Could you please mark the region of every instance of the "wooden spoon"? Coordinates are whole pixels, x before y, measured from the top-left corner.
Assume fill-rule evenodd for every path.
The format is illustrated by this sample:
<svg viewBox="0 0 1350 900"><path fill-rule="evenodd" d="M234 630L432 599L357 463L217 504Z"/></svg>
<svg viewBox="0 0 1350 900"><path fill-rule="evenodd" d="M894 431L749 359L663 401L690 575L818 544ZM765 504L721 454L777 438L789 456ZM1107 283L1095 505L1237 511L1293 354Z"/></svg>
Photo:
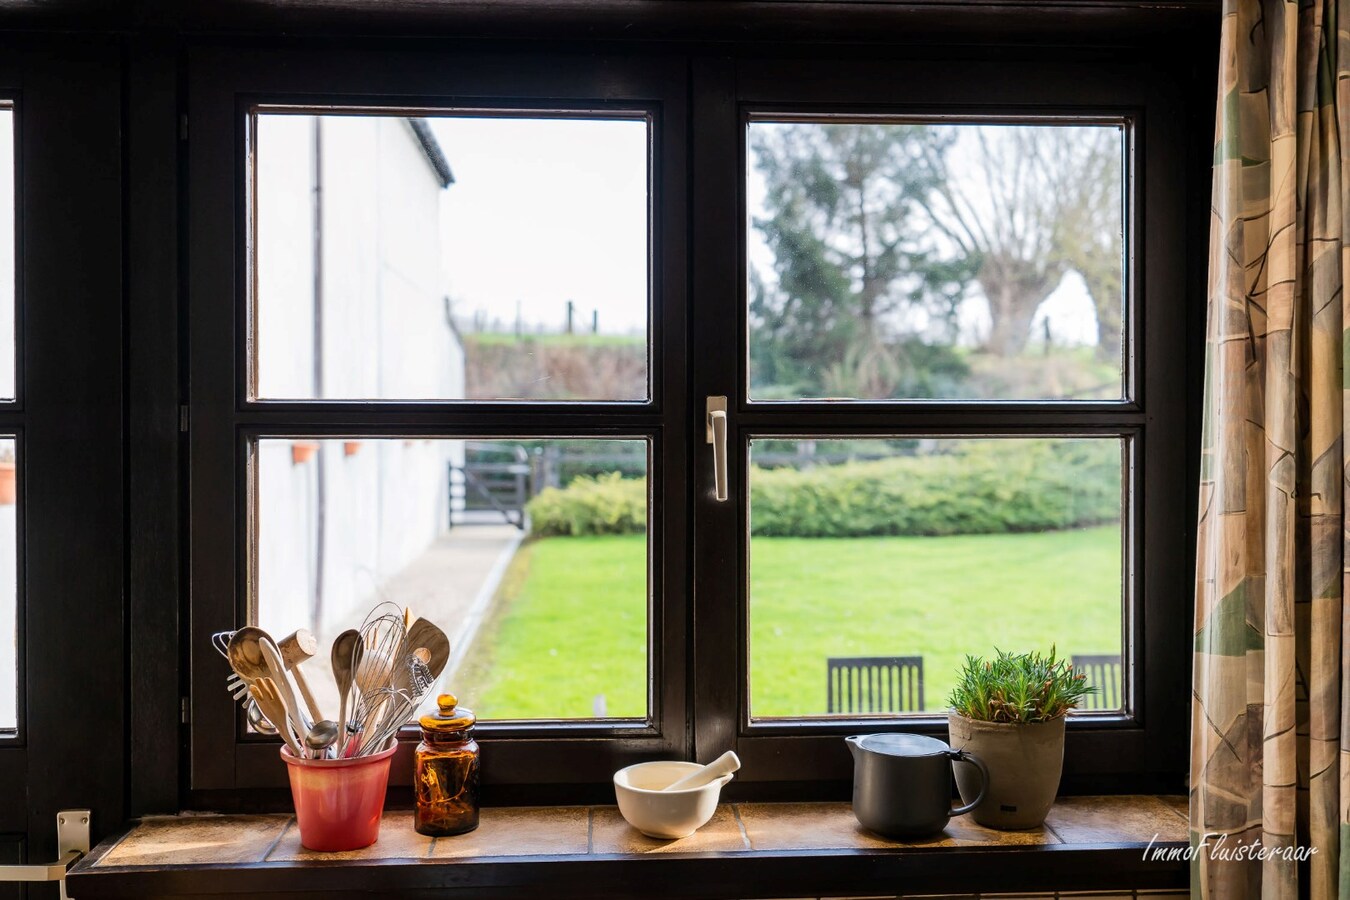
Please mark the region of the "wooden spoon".
<svg viewBox="0 0 1350 900"><path fill-rule="evenodd" d="M277 689L275 682L269 677L264 676L254 681L250 686L249 690L260 710L276 728L296 758L305 758L305 753L291 730L289 710Z"/></svg>
<svg viewBox="0 0 1350 900"><path fill-rule="evenodd" d="M266 662L261 649L261 642L264 638L270 641L270 636L263 630L254 626L247 626L236 631L230 639L227 648L227 658L232 668L246 684L250 685L258 679L269 675Z"/></svg>
<svg viewBox="0 0 1350 900"><path fill-rule="evenodd" d="M271 638L264 633L263 638L259 640L259 646L267 665L270 677L274 680L279 694L285 702L287 711L298 735L307 734L313 723L307 720L297 701L278 648Z"/></svg>
<svg viewBox="0 0 1350 900"><path fill-rule="evenodd" d="M434 682L440 675L444 669L450 655L450 643L444 632L434 624L425 619L418 619L411 627L407 635L406 646L413 648L426 648L430 657L425 660Z"/></svg>

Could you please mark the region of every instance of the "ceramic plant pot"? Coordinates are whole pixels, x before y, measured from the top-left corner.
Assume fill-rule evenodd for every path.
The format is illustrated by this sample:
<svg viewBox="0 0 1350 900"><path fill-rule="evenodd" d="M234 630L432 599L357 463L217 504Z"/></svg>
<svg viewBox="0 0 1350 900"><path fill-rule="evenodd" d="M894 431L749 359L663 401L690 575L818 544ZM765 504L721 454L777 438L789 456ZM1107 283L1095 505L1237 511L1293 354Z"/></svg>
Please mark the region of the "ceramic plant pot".
<svg viewBox="0 0 1350 900"><path fill-rule="evenodd" d="M983 760L989 771L989 784L982 801L974 806L970 814L978 824L1004 830L1039 828L1055 801L1062 771L1066 719L1062 716L1049 722L1024 725L977 721L949 712L949 736L952 749L967 751ZM962 765L955 770L957 785L963 801L969 803L977 797L981 787L978 773Z"/></svg>
<svg viewBox="0 0 1350 900"><path fill-rule="evenodd" d="M0 505L13 505L16 501L16 467L14 462L0 462Z"/></svg>
<svg viewBox="0 0 1350 900"><path fill-rule="evenodd" d="M291 446L292 458L293 464L297 465L304 464L312 460L319 450L319 443L311 441L294 441Z"/></svg>

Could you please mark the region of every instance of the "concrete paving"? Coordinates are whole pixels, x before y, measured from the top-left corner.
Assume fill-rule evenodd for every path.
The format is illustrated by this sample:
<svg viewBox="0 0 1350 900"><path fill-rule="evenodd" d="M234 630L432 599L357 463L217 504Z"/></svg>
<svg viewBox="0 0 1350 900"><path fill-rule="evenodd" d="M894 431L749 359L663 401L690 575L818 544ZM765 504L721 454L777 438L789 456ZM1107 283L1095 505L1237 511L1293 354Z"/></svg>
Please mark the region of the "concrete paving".
<svg viewBox="0 0 1350 900"><path fill-rule="evenodd" d="M474 524L458 526L436 540L426 551L380 586L379 598L411 609L415 616L430 620L445 631L451 642L451 657L438 687L431 691L423 708L434 708L436 692L452 685L454 671L465 656L489 610L498 585L525 532L507 524ZM314 661L304 667L305 676L325 716L337 716L337 694L328 663L332 639L345 628L359 628L369 606L356 610L350 618L333 627L330 633L316 634L319 650Z"/></svg>

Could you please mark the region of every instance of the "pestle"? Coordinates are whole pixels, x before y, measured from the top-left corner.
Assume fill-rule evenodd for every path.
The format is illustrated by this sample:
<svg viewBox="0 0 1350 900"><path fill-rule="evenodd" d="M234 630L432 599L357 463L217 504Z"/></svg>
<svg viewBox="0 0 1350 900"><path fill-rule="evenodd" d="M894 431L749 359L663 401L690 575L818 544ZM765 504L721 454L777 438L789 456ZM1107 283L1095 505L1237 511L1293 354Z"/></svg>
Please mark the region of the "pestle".
<svg viewBox="0 0 1350 900"><path fill-rule="evenodd" d="M727 751L712 762L676 781L661 790L666 791L688 790L701 787L725 775L738 771L741 765L738 757L734 751Z"/></svg>

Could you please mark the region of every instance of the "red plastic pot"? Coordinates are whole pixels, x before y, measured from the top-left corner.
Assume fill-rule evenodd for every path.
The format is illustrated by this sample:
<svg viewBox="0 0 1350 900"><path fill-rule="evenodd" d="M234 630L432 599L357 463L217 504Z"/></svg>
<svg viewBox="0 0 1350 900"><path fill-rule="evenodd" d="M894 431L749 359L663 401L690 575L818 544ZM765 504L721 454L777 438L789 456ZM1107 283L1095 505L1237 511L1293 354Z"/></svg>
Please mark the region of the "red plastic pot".
<svg viewBox="0 0 1350 900"><path fill-rule="evenodd" d="M316 851L339 851L360 849L375 843L378 838L392 756L397 748L397 741L391 740L389 748L379 753L359 758L316 760L296 758L285 745L281 749L281 755L287 766L301 842L305 848Z"/></svg>

